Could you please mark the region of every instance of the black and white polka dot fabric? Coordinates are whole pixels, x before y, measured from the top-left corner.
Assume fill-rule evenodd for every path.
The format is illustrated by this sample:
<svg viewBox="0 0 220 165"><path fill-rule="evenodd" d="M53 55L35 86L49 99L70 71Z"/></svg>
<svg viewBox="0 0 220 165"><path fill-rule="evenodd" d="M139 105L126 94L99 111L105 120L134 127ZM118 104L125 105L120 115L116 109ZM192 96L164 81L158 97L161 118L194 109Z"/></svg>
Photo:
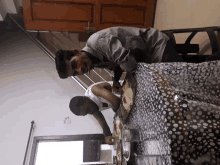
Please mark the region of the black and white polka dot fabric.
<svg viewBox="0 0 220 165"><path fill-rule="evenodd" d="M160 63L152 64L138 63L135 73L135 77L137 81L136 92L132 109L125 123L128 128L140 129L143 135L143 142L137 143L136 154L139 155L159 155L163 157L165 164L169 165L172 164L208 164L220 164L220 78L220 61L212 61L197 64L191 63Z"/></svg>

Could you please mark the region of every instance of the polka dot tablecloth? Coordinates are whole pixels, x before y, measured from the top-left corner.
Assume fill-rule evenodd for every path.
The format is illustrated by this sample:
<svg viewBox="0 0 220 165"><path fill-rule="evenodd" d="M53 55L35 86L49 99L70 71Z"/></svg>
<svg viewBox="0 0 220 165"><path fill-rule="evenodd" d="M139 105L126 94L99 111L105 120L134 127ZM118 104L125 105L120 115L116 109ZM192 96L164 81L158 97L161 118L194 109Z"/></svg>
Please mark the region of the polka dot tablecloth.
<svg viewBox="0 0 220 165"><path fill-rule="evenodd" d="M136 155L161 155L167 165L176 164L202 164L206 163L211 164L220 164L220 78L220 61L210 61L212 62L196 63L198 64L188 63L162 63L152 64L138 63L134 76L137 82L136 92L132 109L125 122L127 128L140 129L143 135L143 141L136 144Z"/></svg>

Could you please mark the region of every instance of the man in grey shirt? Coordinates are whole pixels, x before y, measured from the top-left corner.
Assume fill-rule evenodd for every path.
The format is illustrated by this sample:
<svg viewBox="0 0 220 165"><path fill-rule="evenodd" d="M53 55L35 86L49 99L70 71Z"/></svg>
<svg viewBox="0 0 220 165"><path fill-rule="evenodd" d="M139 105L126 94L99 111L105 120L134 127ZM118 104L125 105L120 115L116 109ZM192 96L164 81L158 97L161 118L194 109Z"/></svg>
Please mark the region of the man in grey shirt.
<svg viewBox="0 0 220 165"><path fill-rule="evenodd" d="M113 87L119 87L118 81L120 78L123 71L128 72L133 71L135 67L137 62L155 63L164 62L182 62L182 58L177 54L170 38L165 34L156 29L152 28L143 29L139 28L131 27L112 27L97 32L91 35L88 40L85 47L81 51L81 53L74 53L70 51L65 51L61 50L56 53L56 67L60 78L66 78L70 76L80 75L88 72L95 67L102 68L107 68L114 71L114 76L113 80L114 82Z"/></svg>

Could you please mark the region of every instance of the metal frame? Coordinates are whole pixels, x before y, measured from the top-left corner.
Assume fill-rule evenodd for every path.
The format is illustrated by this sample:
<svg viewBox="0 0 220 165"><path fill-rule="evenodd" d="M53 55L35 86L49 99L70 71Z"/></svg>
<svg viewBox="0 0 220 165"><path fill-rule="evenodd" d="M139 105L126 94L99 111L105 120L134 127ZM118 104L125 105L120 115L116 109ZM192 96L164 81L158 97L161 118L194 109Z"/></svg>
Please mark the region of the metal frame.
<svg viewBox="0 0 220 165"><path fill-rule="evenodd" d="M34 32L39 33L40 32L51 33L51 31L44 31L30 30L25 30L29 32ZM69 37L62 31L61 33L63 33L65 37L69 39L71 41L81 50L80 46L77 45L77 44L73 42L73 40ZM102 77L101 78L101 74L100 76L95 70L91 70L98 75L103 81L107 81ZM109 75L109 76L113 77L113 76L107 69L103 68L101 69L105 70ZM48 42L56 49L59 50L53 45L55 44L53 44L48 40L45 38L47 41ZM53 31L53 33L60 33L60 31ZM66 48L70 50L70 48L69 48L63 43L64 44Z"/></svg>
<svg viewBox="0 0 220 165"><path fill-rule="evenodd" d="M15 22L20 29L36 44L39 48L43 50L43 52L47 54L53 61L55 61L54 54L49 51L39 40L34 38L29 34L28 35L27 31L30 32L37 32L39 35L39 32L48 32L50 33L57 39L69 50L72 50L64 44L61 40L50 31L40 31L30 30L26 30L18 23L17 22L13 17L8 14L9 18L14 22ZM85 90L89 87L79 78L80 77L74 76L76 77L71 76L72 79L80 86ZM103 77L94 70L92 70L94 73L104 81L106 81ZM87 74L83 74L93 83L95 83ZM57 50L58 50L51 42L46 39L50 45L51 45ZM105 69L104 70L111 76L113 75ZM60 33L59 31L55 31L53 32L57 33L55 32Z"/></svg>
<svg viewBox="0 0 220 165"><path fill-rule="evenodd" d="M42 44L31 36L31 35L28 34L24 28L23 30L23 27L17 23L17 22L13 17L8 14L9 18L14 22L15 22L18 27L34 42L40 49L54 61L55 61L55 59L48 49L43 46L43 44ZM82 82L78 77L72 77L74 76L70 77L80 86L85 90L89 87L83 83Z"/></svg>
<svg viewBox="0 0 220 165"><path fill-rule="evenodd" d="M30 142L31 134L34 128L34 121L32 121L31 124L31 126L28 140L26 149L25 156L23 161L23 165L25 165L26 161L27 153L29 146Z"/></svg>

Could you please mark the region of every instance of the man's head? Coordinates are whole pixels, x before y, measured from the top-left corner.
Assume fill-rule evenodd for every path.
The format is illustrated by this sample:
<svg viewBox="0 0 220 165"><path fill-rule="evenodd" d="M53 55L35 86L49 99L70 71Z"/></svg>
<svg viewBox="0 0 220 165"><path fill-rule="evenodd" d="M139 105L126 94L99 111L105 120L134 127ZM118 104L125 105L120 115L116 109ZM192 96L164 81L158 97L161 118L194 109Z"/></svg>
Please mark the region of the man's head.
<svg viewBox="0 0 220 165"><path fill-rule="evenodd" d="M75 51L59 50L56 54L55 60L57 72L58 72L60 78L64 79L69 77L70 76L82 75L83 74L94 68L94 66L91 60L87 54L88 53L83 52L79 53L79 51Z"/></svg>
<svg viewBox="0 0 220 165"><path fill-rule="evenodd" d="M77 97L73 97L70 102L69 105L70 110L76 115L79 116L84 116L88 114L92 114L96 111L100 109L99 108L96 104L96 103L92 101L89 97L83 96L75 96Z"/></svg>

